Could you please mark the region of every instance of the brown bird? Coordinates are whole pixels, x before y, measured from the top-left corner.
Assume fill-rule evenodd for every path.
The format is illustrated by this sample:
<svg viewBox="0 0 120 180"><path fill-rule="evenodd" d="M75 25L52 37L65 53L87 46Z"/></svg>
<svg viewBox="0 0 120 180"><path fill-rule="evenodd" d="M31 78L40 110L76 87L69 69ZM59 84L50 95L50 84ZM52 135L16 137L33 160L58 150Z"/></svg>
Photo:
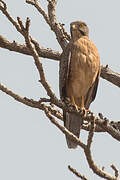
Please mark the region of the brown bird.
<svg viewBox="0 0 120 180"><path fill-rule="evenodd" d="M91 103L95 98L97 90L99 80L100 72L100 59L99 54L96 47L90 39L89 41L89 31L88 27L85 22L77 21L71 23L70 26L71 35L71 39L67 46L63 52L61 57L59 75L59 82L60 96L63 101L67 98L69 98L71 103L74 105L77 110L82 110L87 111ZM78 115L74 113L70 113L63 111L63 114L64 126L75 135L79 138L80 133L80 129L82 125L83 121ZM66 136L67 143L69 148L76 148L77 144L70 139L69 139L67 135Z"/></svg>

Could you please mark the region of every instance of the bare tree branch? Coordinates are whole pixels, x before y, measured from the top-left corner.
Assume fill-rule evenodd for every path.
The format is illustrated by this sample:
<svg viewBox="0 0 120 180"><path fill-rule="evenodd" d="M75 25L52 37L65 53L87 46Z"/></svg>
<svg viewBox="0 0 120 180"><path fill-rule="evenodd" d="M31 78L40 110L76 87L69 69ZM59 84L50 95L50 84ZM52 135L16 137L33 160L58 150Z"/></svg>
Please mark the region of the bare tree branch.
<svg viewBox="0 0 120 180"><path fill-rule="evenodd" d="M91 150L88 148L84 149L84 150L86 157L88 163L90 168L92 169L94 173L103 178L109 180L120 180L120 179L116 179L116 177L111 175L98 167L93 160L91 154Z"/></svg>
<svg viewBox="0 0 120 180"><path fill-rule="evenodd" d="M48 2L48 14L50 22L51 29L55 32L56 36L57 39L59 43L63 50L66 46L67 44L66 38L64 34L63 27L60 27L62 26L58 23L57 22L55 13L56 3L57 5L57 0L47 0Z"/></svg>
<svg viewBox="0 0 120 180"><path fill-rule="evenodd" d="M50 27L53 32L55 32L56 36L57 39L59 43L63 50L66 47L67 43L66 39L69 40L70 40L70 36L67 33L63 27L63 25L59 23L57 23L55 12L55 9L57 1L55 0L48 0L48 16L45 12L40 3L40 2L37 1L39 0L26 0L26 3L33 5L39 12L44 18L46 22Z"/></svg>
<svg viewBox="0 0 120 180"><path fill-rule="evenodd" d="M92 142L93 137L95 128L95 115L94 117L92 112L91 117L91 126L89 132L87 143L87 148L89 148L90 149Z"/></svg>
<svg viewBox="0 0 120 180"><path fill-rule="evenodd" d="M94 132L101 133L101 132L105 132L106 131L99 126L95 124L95 128ZM89 131L91 126L90 124L86 125L87 124L83 124L81 128L82 129L86 131Z"/></svg>
<svg viewBox="0 0 120 180"><path fill-rule="evenodd" d="M18 32L22 33L20 27L16 21L12 18L10 14L7 10L7 6L5 2L1 0L0 1L0 9L2 12L13 25L17 30ZM2 7L2 5L3 5L3 6Z"/></svg>
<svg viewBox="0 0 120 180"><path fill-rule="evenodd" d="M119 87L120 87L120 74L113 71L108 67L108 65L104 67L102 65L101 72L101 76L104 80L105 79L110 82Z"/></svg>
<svg viewBox="0 0 120 180"><path fill-rule="evenodd" d="M92 169L94 173L103 178L109 180L116 180L116 177L112 176L103 170L99 168L92 158L91 151L91 146L93 138L95 125L95 118L92 112L91 117L91 128L89 132L87 143L87 145L84 149L84 150L86 157L88 163L90 168Z"/></svg>
<svg viewBox="0 0 120 180"><path fill-rule="evenodd" d="M115 173L115 177L118 178L119 174L119 172L117 168L116 169L115 165L112 164L111 167L114 171Z"/></svg>
<svg viewBox="0 0 120 180"><path fill-rule="evenodd" d="M21 97L21 96L15 93L11 90L6 87L2 84L0 84L0 90L1 90L13 98L17 101L22 103L33 108L37 108L41 110L45 109L43 108L43 104L33 100L29 100L28 98Z"/></svg>
<svg viewBox="0 0 120 180"><path fill-rule="evenodd" d="M105 119L106 120L98 119L100 118L96 118L95 121L96 124L100 126L104 131L105 129L105 133L106 132L112 136L114 138L119 141L120 141L120 132L116 130L116 129L112 127L110 121Z"/></svg>
<svg viewBox="0 0 120 180"><path fill-rule="evenodd" d="M70 171L78 177L82 179L80 180L88 180L85 176L80 174L77 170L73 168L69 165L68 168Z"/></svg>
<svg viewBox="0 0 120 180"><path fill-rule="evenodd" d="M15 41L11 42L9 41L4 37L0 35L0 47L6 49L7 49L11 51L17 52L23 54L29 55L32 56L31 52L28 47L24 44L21 44ZM60 59L61 53L59 51L55 51L49 48L45 48L40 46L34 39L31 39L32 43L34 44L37 51L40 57L47 58L54 60L55 60L59 61Z"/></svg>
<svg viewBox="0 0 120 180"><path fill-rule="evenodd" d="M49 48L45 48L41 47L37 41L32 38L31 37L31 42L34 44L35 48L36 49L39 56L41 57L50 59L60 61L61 57L61 53L58 51L53 50Z"/></svg>
<svg viewBox="0 0 120 180"><path fill-rule="evenodd" d="M6 49L7 49L11 51L17 52L28 55L32 56L32 54L28 47L26 45L18 43L15 41L11 42L7 40L7 39L0 35L0 47ZM31 42L34 44L38 54L41 57L55 60L60 61L61 55L62 54L58 51L55 51L51 49L47 48L41 47L38 42L33 39L31 39ZM104 80L105 79L110 82L119 87L120 87L120 75L117 73L113 71L109 68L103 67L102 65L101 72L101 76Z"/></svg>
<svg viewBox="0 0 120 180"><path fill-rule="evenodd" d="M26 0L26 3L33 5L44 18L47 24L50 26L50 23L48 15L46 14L44 9L42 7L39 1L37 0Z"/></svg>
<svg viewBox="0 0 120 180"><path fill-rule="evenodd" d="M93 126L94 122L92 125L92 127L89 133L88 139L89 138L87 146L83 143L75 136L64 127L59 124L54 118L48 110L49 109L45 108L45 112L47 116L53 124L59 128L63 133L69 136L69 138L73 139L71 140L77 143L82 149L83 147L86 157L86 158L88 162L89 166L93 171L93 172L99 176L108 180L120 180L120 179L116 179L116 177L109 174L104 171L97 166L93 160L91 155L91 151L90 148L93 136L94 128L94 124Z"/></svg>
<svg viewBox="0 0 120 180"><path fill-rule="evenodd" d="M65 134L67 134L69 138L80 146L80 147L84 148L87 146L83 143L82 143L80 139L78 138L64 127L59 124L52 115L50 111L49 112L48 108L45 107L45 113L46 115L53 124L61 130L59 131L61 131Z"/></svg>
<svg viewBox="0 0 120 180"><path fill-rule="evenodd" d="M53 99L57 99L51 88L48 83L45 77L45 76L42 64L40 60L39 56L37 52L33 46L31 41L31 37L29 36L29 32L30 20L28 17L26 21L27 30L24 26L21 19L18 17L17 19L20 27L21 29L21 34L24 36L27 47L29 48L34 59L36 67L37 67L40 77L40 81L43 86L45 89L48 95L49 96Z"/></svg>
<svg viewBox="0 0 120 180"><path fill-rule="evenodd" d="M116 177L109 174L98 167L93 160L91 154L91 149L90 151L91 143L93 138L94 126L94 122L92 118L92 122L93 122L90 132L89 133L88 139L89 138L87 146L82 142L75 136L64 127L59 124L51 114L45 106L45 112L47 116L53 124L59 128L63 133L69 136L69 138L73 139L71 140L77 143L82 149L83 147L86 157L86 158L88 162L89 166L93 171L93 172L99 176L108 180L116 180ZM119 180L118 178L117 180Z"/></svg>
<svg viewBox="0 0 120 180"><path fill-rule="evenodd" d="M11 97L15 99L17 101L28 106L33 107L31 108L36 108L41 110L45 110L44 107L46 107L50 112L50 113L59 119L62 120L62 114L58 111L60 110L57 110L50 106L48 106L44 104L43 105L44 100L38 101L32 100L34 99L30 99L23 97L22 97L19 95L15 93L11 90L6 87L2 84L0 82L0 90L7 94Z"/></svg>

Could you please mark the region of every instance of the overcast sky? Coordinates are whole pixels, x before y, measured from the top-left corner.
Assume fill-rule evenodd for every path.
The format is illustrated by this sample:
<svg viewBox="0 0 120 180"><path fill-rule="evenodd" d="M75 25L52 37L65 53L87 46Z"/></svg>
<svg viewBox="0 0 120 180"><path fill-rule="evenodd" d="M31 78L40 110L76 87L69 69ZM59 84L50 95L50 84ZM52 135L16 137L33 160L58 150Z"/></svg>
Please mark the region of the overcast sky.
<svg viewBox="0 0 120 180"><path fill-rule="evenodd" d="M67 168L69 164L87 177L92 180L98 180L102 178L96 177L88 167L84 154L81 148L77 148L76 150L69 150L67 147L64 135L46 118L43 112L26 106L17 102L13 99L2 92L0 92L0 180L20 180L61 179L78 180ZM120 23L119 19L120 15L120 0L103 0L99 1L79 0L62 1L58 0L56 11L58 21L65 24L65 28L69 33L69 26L70 22L78 20L84 21L88 24L90 31L90 38L96 45L100 54L101 60L101 64L106 65L107 63L111 69L119 73L120 71L120 34ZM39 82L38 83L39 77L32 58L28 56L2 49L0 49L0 82L4 84L15 92L24 97L32 98L37 100L41 97L45 97L46 95ZM61 51L61 49L57 42L53 32L50 31L50 29L41 16L34 7L25 3L25 0L14 1L6 0L8 6L8 10L15 19L18 15L24 22L27 16L31 19L31 24L30 33L43 47L50 48ZM98 91L96 99L90 108L95 114L102 112L105 116L111 120L119 120L119 110L120 104L119 99L120 89L114 86L105 80L101 79L100 80ZM94 142L92 146L94 160L101 168L103 165L108 172L113 173L109 166L113 163L120 169L119 143L110 136L104 133L96 133L94 137ZM59 63L48 59L41 59L45 69L47 79L58 97L59 97L58 80L58 73ZM24 39L23 38L8 21L0 11L0 35L4 36L11 41L16 40L17 42L24 43ZM87 136L86 132L82 131L81 134L81 139L85 141ZM41 0L41 3L45 9L47 4L45 0Z"/></svg>

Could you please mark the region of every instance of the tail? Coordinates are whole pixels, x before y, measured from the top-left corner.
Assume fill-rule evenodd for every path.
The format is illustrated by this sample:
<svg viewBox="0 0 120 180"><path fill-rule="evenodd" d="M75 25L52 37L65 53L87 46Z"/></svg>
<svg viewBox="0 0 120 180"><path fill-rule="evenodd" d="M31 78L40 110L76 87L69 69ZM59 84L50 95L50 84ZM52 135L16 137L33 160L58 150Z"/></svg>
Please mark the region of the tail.
<svg viewBox="0 0 120 180"><path fill-rule="evenodd" d="M80 133L80 129L82 125L83 121L80 117L80 116L74 113L63 112L64 126L71 132L76 136L79 138ZM77 144L74 142L66 135L66 139L68 147L69 148L73 148L73 149L77 147Z"/></svg>

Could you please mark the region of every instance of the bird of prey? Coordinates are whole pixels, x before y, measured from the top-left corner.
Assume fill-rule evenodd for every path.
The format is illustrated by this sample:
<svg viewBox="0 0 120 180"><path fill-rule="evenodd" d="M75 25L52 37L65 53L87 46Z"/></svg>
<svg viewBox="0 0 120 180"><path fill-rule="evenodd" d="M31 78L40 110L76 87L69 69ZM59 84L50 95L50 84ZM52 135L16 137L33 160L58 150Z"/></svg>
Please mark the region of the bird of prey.
<svg viewBox="0 0 120 180"><path fill-rule="evenodd" d="M96 95L100 74L100 59L98 51L96 47L93 42L89 39L89 31L88 26L83 22L81 21L71 22L70 27L71 35L71 39L67 46L64 50L61 56L60 66L59 73L59 82L60 98L64 101L66 98L70 100L71 104L78 110L82 110L87 111L92 101L94 101ZM78 114L74 113L70 113L66 112L63 109L63 114L64 126L75 135L79 138L80 133L80 129L82 125L83 118L80 118ZM66 136L67 144L69 148L76 148L77 144L70 139L69 139L67 135Z"/></svg>

